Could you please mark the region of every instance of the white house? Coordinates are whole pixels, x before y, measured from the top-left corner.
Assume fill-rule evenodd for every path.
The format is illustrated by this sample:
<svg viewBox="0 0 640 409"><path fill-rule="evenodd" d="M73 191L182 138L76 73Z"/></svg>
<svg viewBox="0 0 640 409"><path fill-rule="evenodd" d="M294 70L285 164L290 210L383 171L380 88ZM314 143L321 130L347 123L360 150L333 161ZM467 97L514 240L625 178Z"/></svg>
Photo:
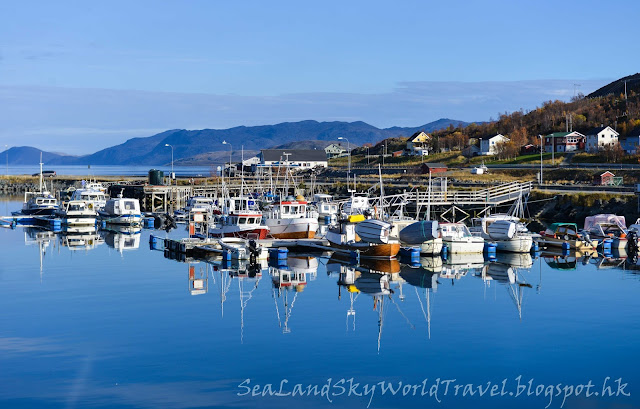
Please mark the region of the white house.
<svg viewBox="0 0 640 409"><path fill-rule="evenodd" d="M339 144L333 143L324 148L327 158L330 158L348 156L348 151L342 146Z"/></svg>
<svg viewBox="0 0 640 409"><path fill-rule="evenodd" d="M410 155L428 155L430 140L431 142L431 136L422 131L414 133L407 141L406 149Z"/></svg>
<svg viewBox="0 0 640 409"><path fill-rule="evenodd" d="M480 155L497 155L497 145L503 143L510 141L510 139L501 134L496 135L491 137L485 138L480 138Z"/></svg>
<svg viewBox="0 0 640 409"><path fill-rule="evenodd" d="M328 167L328 163L327 156L324 149L314 149L310 150L296 149L265 149L257 156L261 159L257 167L287 167L301 169L308 169L318 167Z"/></svg>
<svg viewBox="0 0 640 409"><path fill-rule="evenodd" d="M603 149L607 146L614 146L619 143L618 139L619 133L617 132L609 126L595 128L586 133L586 145L585 149L589 152L596 152Z"/></svg>

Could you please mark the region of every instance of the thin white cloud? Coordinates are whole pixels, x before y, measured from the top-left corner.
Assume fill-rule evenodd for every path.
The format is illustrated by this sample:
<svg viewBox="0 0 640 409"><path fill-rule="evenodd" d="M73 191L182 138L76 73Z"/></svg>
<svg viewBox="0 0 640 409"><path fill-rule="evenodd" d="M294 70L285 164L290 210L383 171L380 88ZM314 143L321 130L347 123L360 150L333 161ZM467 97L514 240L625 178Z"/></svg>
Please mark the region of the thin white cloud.
<svg viewBox="0 0 640 409"><path fill-rule="evenodd" d="M567 100L573 96L575 83L581 83L580 92L588 93L606 84L609 80L536 80L531 81L491 82L402 82L387 93L369 94L343 93L303 93L272 96L252 96L197 94L124 90L64 88L52 87L0 86L0 103L4 108L4 119L0 127L0 145L7 143L13 146L16 141L46 150L61 151L71 154L86 154L121 143L132 137L145 137L167 129L224 129L229 127L263 125L311 119L321 121L363 121L378 127L405 126L418 126L443 117L467 121L484 121L501 113L519 110L531 110L548 100L558 99Z"/></svg>

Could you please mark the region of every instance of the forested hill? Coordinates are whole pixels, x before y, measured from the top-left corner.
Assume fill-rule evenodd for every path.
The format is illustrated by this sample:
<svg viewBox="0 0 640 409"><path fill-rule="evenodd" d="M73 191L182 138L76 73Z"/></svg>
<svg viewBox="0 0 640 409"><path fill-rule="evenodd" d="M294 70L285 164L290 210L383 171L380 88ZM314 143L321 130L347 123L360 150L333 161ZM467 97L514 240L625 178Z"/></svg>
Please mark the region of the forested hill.
<svg viewBox="0 0 640 409"><path fill-rule="evenodd" d="M464 128L449 128L445 130L433 132L435 148L462 149L471 142L477 143L477 139L490 137L500 133L511 139L511 149L517 150L527 143L540 144L539 135L546 135L550 133L574 130L584 134L595 127L604 126L612 126L623 138L640 125L640 73L613 82L586 97L578 95L569 102L557 101L546 101L539 107L530 111L522 111L500 114L497 121L481 124L471 124ZM627 81L627 97L624 96L624 81Z"/></svg>
<svg viewBox="0 0 640 409"><path fill-rule="evenodd" d="M625 91L625 83L627 95L632 91L639 95L640 91L640 73L636 73L636 74L625 77L612 82L589 94L587 98L601 97L608 96L613 94L618 95L624 95Z"/></svg>

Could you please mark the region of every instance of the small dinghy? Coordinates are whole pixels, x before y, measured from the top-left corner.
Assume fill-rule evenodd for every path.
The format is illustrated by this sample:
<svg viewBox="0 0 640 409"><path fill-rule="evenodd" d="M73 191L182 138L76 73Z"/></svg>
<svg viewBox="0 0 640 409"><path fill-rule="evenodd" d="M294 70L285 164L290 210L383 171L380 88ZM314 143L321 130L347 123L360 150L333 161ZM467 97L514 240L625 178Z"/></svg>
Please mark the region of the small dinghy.
<svg viewBox="0 0 640 409"><path fill-rule="evenodd" d="M383 221L373 219L369 219L360 222L355 225L355 231L362 241L374 244L387 244L389 241L389 237L391 228L391 224Z"/></svg>
<svg viewBox="0 0 640 409"><path fill-rule="evenodd" d="M402 229L399 234L400 240L404 243L414 245L422 244L422 243L439 237L438 230L438 221L418 221Z"/></svg>

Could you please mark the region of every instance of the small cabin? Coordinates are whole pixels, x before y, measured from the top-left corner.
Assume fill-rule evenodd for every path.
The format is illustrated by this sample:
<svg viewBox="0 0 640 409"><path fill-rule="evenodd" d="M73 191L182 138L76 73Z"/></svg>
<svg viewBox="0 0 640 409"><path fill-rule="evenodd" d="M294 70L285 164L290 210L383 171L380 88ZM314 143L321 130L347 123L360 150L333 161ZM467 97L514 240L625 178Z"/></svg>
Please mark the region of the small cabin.
<svg viewBox="0 0 640 409"><path fill-rule="evenodd" d="M425 163L420 166L420 172L423 174L427 174L432 173L430 174L446 172L448 169L447 165L440 163Z"/></svg>
<svg viewBox="0 0 640 409"><path fill-rule="evenodd" d="M593 180L593 185L604 186L617 186L622 184L623 178L621 177L616 177L613 173L609 171L605 171L605 172L594 175Z"/></svg>

